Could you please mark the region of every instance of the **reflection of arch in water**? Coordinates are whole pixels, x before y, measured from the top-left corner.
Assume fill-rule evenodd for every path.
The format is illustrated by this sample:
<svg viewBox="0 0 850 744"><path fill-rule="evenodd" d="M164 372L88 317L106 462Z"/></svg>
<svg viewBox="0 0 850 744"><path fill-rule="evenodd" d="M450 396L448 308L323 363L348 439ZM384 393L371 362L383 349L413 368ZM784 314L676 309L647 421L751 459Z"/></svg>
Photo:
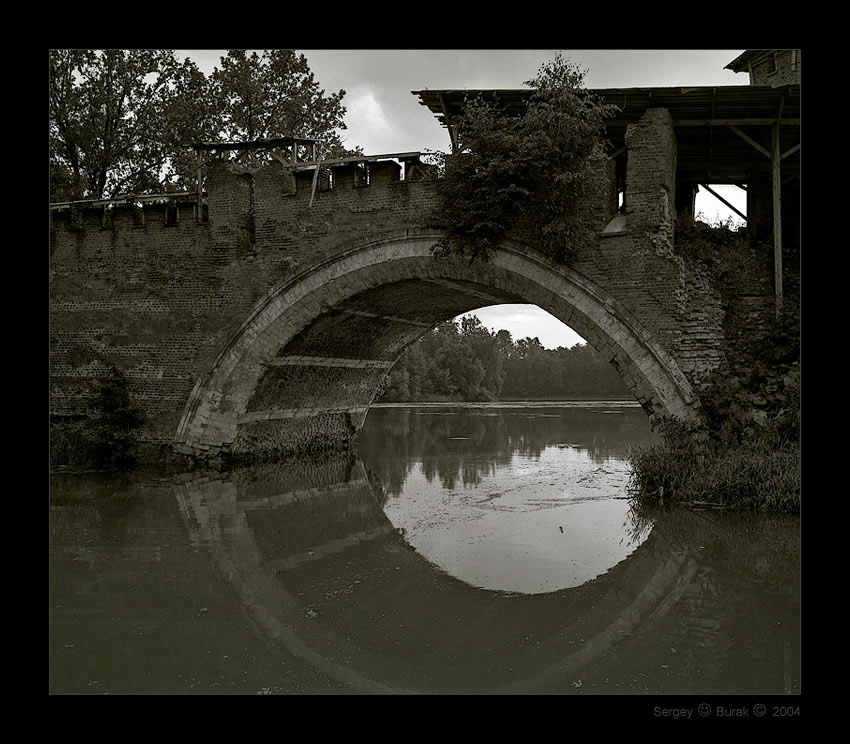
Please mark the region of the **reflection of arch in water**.
<svg viewBox="0 0 850 744"><path fill-rule="evenodd" d="M671 356L623 305L573 269L555 264L519 245L502 244L490 262L437 258L430 253L439 233L395 236L357 246L320 262L272 289L233 336L194 389L178 426L176 444L187 453L202 454L223 450L242 457L264 450L310 450L349 440L360 426L386 375L405 348L441 322L468 311L492 304L533 303L571 326L616 366L625 382L650 415L670 414L689 417L697 403L689 383Z"/></svg>
<svg viewBox="0 0 850 744"><path fill-rule="evenodd" d="M670 552L655 546L652 536L627 559L602 576L583 586L546 595L513 595L476 589L442 573L407 546L384 515L361 463L349 460L350 470L341 480L328 479L319 486L294 481L284 467L272 466L241 480L240 471L221 477L180 485L179 503L196 540L208 546L219 569L229 578L249 618L271 639L333 679L361 692L532 692L568 682L575 674L616 646L638 626L673 603L696 570L685 549ZM292 510L308 513L308 520L292 520ZM295 548L280 552L282 543Z"/></svg>

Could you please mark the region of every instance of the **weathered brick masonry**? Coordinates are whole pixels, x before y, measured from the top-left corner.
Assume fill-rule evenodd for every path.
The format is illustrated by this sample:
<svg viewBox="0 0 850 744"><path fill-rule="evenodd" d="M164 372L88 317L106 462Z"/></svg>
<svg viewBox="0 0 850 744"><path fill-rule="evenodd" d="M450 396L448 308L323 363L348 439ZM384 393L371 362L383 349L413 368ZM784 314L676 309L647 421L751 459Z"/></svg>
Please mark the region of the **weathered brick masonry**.
<svg viewBox="0 0 850 744"><path fill-rule="evenodd" d="M363 420L388 371L405 347L437 323L469 310L500 302L533 302L563 319L611 360L649 413L689 415L698 407L694 384L724 359L724 311L718 286L705 265L677 254L674 240L676 139L668 112L653 108L629 131L626 214L617 216L612 170L606 190L587 206L600 236L572 268L555 266L515 235L489 264L434 258L428 249L440 236L428 228L428 215L436 204L436 182L400 180L395 162L372 163L368 173L356 165L334 168L332 190L320 183L311 207L312 171L288 172L277 162L253 174L232 172L221 162L210 167L207 179L209 221L199 221L192 202L138 207L94 208L54 212L50 227L51 323L51 413L56 421L89 415L97 385L113 364L125 372L133 401L145 411L144 442L203 456L223 452L246 457L262 453L321 449L348 442Z"/></svg>

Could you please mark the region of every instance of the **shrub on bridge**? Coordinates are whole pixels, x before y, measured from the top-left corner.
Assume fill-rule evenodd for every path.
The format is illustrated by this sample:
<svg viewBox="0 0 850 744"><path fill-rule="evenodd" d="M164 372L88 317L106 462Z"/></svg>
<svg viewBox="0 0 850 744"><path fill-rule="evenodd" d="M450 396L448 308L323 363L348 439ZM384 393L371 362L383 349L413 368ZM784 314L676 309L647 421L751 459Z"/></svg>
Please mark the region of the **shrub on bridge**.
<svg viewBox="0 0 850 744"><path fill-rule="evenodd" d="M592 223L581 201L599 188L602 173L599 167L605 148L604 121L616 111L582 88L584 73L560 56L540 69L536 78L524 84L533 87L521 111L507 110L496 100L480 96L467 98L462 115L456 121L460 146L458 154L445 156L444 177L440 182L441 202L432 223L449 233L436 247L436 255L456 255L486 259L508 232L518 233L556 261L569 264L594 235Z"/></svg>

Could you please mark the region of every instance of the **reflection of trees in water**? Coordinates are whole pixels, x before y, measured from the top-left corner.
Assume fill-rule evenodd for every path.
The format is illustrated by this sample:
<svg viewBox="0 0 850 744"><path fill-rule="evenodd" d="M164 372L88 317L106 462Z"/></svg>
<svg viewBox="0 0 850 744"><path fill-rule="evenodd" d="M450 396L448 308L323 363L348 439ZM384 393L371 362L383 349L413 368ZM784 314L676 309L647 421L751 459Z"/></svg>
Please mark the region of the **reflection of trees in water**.
<svg viewBox="0 0 850 744"><path fill-rule="evenodd" d="M422 471L429 483L437 477L444 488L453 489L457 484L476 485L484 477L495 473L497 467L510 464L514 455L536 458L549 446L568 446L588 455L595 464L602 464L612 457L625 458L631 446L644 442L649 435L649 424L645 415L640 409L622 409L616 414L606 414L601 410L548 408L538 412L527 409L465 409L461 408L413 409L372 409L358 438L357 445L358 454L383 483L390 494L398 496L415 463L422 463Z"/></svg>
<svg viewBox="0 0 850 744"><path fill-rule="evenodd" d="M497 464L510 464L513 452L502 417L482 417L466 411L444 412L428 412L395 409L375 411L376 415L358 436L357 452L367 465L382 481L390 494L399 495L409 474L420 462L424 476L430 482L437 478L444 488L451 489L457 484L472 485L479 483L482 476L493 473Z"/></svg>

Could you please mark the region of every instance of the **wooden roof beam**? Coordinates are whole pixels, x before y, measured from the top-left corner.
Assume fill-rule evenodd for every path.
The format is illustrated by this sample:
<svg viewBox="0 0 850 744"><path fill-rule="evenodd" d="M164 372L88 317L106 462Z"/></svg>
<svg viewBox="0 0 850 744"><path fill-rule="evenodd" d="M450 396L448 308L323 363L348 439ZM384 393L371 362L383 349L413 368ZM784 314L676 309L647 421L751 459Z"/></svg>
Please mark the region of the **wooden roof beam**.
<svg viewBox="0 0 850 744"><path fill-rule="evenodd" d="M296 163L284 163L284 168L300 170L312 168L318 166L328 166L355 163L373 162L379 160L390 160L394 159L403 160L408 160L420 157L421 151L415 151L413 152L394 153L365 156L357 156L342 158L307 161L300 161Z"/></svg>
<svg viewBox="0 0 850 744"><path fill-rule="evenodd" d="M459 146L457 126L452 123L451 117L444 97L442 93L438 93L438 98L443 114L445 123L449 133L453 153L458 152Z"/></svg>
<svg viewBox="0 0 850 744"><path fill-rule="evenodd" d="M744 191L747 191L747 185L742 181L740 177L736 177L716 172L712 175L711 171L709 171L708 176L707 183L710 183L734 186ZM721 180L714 180L716 179L723 179Z"/></svg>

